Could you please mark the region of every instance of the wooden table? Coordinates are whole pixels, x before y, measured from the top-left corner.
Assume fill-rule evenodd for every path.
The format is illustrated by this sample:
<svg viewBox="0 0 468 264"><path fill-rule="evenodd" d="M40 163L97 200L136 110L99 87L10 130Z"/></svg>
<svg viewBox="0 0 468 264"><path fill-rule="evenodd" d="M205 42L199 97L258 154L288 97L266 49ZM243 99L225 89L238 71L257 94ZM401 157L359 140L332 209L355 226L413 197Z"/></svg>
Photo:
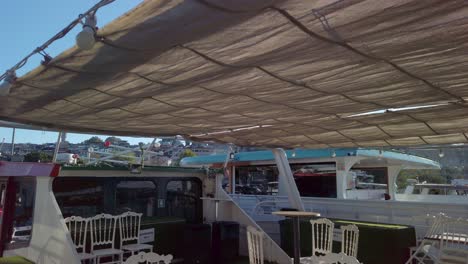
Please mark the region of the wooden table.
<svg viewBox="0 0 468 264"><path fill-rule="evenodd" d="M320 216L320 213L301 211L277 211L271 213L275 215L287 217L292 219L293 223L293 229L294 251L294 264L300 264L300 231L299 218L302 217L316 217Z"/></svg>

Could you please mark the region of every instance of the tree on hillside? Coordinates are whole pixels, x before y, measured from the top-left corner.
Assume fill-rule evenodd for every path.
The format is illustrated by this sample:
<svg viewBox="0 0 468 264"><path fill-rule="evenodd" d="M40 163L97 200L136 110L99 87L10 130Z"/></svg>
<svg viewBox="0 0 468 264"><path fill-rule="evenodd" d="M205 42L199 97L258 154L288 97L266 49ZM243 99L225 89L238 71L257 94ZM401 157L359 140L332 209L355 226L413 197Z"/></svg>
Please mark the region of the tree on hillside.
<svg viewBox="0 0 468 264"><path fill-rule="evenodd" d="M105 140L105 142L110 142L112 146L113 145L117 145L120 146L129 147L130 145L127 141L117 137L113 136L109 137L108 136Z"/></svg>
<svg viewBox="0 0 468 264"><path fill-rule="evenodd" d="M112 158L113 160L126 161L129 163L135 163L137 160L137 158L134 152L130 152L125 154L124 153L121 157L120 155L115 156ZM111 152L113 153L117 153L120 151L115 150Z"/></svg>
<svg viewBox="0 0 468 264"><path fill-rule="evenodd" d="M439 170L427 169L410 169L402 170L397 178L397 185L400 190L404 189L408 185L407 180L410 179L417 179L421 183L423 182L440 184L451 183L452 179L463 178L463 173L462 168L452 167L443 167Z"/></svg>
<svg viewBox="0 0 468 264"><path fill-rule="evenodd" d="M90 145L93 144L102 144L104 141L100 138L98 136L94 136L82 142L82 144Z"/></svg>
<svg viewBox="0 0 468 264"><path fill-rule="evenodd" d="M26 154L24 157L24 161L27 162L51 162L52 160L52 156L46 153L42 152L33 152Z"/></svg>
<svg viewBox="0 0 468 264"><path fill-rule="evenodd" d="M178 159L171 164L174 166L180 166L180 162L183 158L188 157L193 157L197 156L193 151L189 149L185 149L185 150L180 153L182 154L180 154Z"/></svg>

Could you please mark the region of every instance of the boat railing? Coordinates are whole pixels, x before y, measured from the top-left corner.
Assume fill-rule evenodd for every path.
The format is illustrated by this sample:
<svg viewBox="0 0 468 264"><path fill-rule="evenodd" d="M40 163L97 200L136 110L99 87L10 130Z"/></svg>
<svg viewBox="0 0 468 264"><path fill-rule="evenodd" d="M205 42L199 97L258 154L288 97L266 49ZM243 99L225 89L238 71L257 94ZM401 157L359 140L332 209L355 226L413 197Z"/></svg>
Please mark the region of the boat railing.
<svg viewBox="0 0 468 264"><path fill-rule="evenodd" d="M449 204L417 202L374 200L352 200L329 198L302 197L303 203L306 211L311 211L320 213L323 217L336 218L386 223L410 225L414 226L417 233L424 233L428 227L430 223L428 215L434 215L442 212L450 216L468 218L468 204ZM281 218L270 213L290 206L287 196L253 195L230 195L236 203L252 217L255 221L277 221Z"/></svg>

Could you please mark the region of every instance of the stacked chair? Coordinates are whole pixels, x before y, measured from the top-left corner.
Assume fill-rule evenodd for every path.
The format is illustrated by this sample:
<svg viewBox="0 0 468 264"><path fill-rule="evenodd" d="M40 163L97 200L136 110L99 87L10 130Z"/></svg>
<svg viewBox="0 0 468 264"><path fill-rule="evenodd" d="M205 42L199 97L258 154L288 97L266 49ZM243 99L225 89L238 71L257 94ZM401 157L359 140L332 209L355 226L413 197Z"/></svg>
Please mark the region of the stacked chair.
<svg viewBox="0 0 468 264"><path fill-rule="evenodd" d="M247 239L248 245L249 259L249 263L252 264L263 264L264 262L263 241L264 236L263 232L251 226L247 226Z"/></svg>
<svg viewBox="0 0 468 264"><path fill-rule="evenodd" d="M342 240L341 253L332 253L332 248L334 227L334 223L325 218L315 220L311 220L310 222L312 226L312 257L301 257L301 263L306 264L361 264L356 258L358 250L359 230L357 226L353 225L341 226ZM249 258L250 264L264 264L263 247L263 239L264 233L250 226L247 229L247 237L249 253Z"/></svg>
<svg viewBox="0 0 468 264"><path fill-rule="evenodd" d="M152 253L153 246L151 245L140 243L139 237L142 213L128 212L119 215L101 214L88 218L84 218L77 216L72 216L65 219L65 223L67 227L78 254L78 256L82 263L100 264L102 259L111 260L104 263L122 263L125 253L129 254L133 256L143 251L148 251ZM116 247L116 235L118 229L119 234L120 244ZM149 253L148 258L155 259L155 255ZM146 263L153 263L149 259ZM90 239L86 239L89 233ZM87 252L88 247L90 252Z"/></svg>
<svg viewBox="0 0 468 264"><path fill-rule="evenodd" d="M126 252L130 252L132 255L139 252L143 250L147 250L152 251L152 245L144 244L140 243L139 238L140 229L142 213L127 212L120 215L120 249Z"/></svg>
<svg viewBox="0 0 468 264"><path fill-rule="evenodd" d="M119 220L119 216L115 216L108 214L101 214L91 218L91 253L96 256L96 262L100 263L101 258L106 257L112 258L112 262L105 262L108 263L121 263L123 259L123 250L115 248L115 236L117 225Z"/></svg>
<svg viewBox="0 0 468 264"><path fill-rule="evenodd" d="M65 223L70 233L72 240L75 245L79 258L81 262L95 263L96 257L93 253L86 253L87 235L89 231L90 222L88 218L84 218L77 216L72 216L65 219Z"/></svg>
<svg viewBox="0 0 468 264"><path fill-rule="evenodd" d="M428 263L438 263L459 264L468 263L468 220L459 218L458 219L449 217L441 213L432 217L433 220L423 239L412 253L406 264L415 263L421 264Z"/></svg>
<svg viewBox="0 0 468 264"><path fill-rule="evenodd" d="M310 222L312 226L312 257L305 257L301 258L301 263L308 264L333 264L337 263L342 264L359 264L359 262L356 258L358 249L359 231L358 227L354 225L341 226L342 241L341 246L341 253L333 253L332 250L334 227L334 223L328 219L324 218L312 220Z"/></svg>
<svg viewBox="0 0 468 264"><path fill-rule="evenodd" d="M313 256L311 257L309 262L306 263L317 264L361 264L355 257L346 255L345 253L341 252L339 253L329 253L325 255L321 256Z"/></svg>
<svg viewBox="0 0 468 264"><path fill-rule="evenodd" d="M342 233L342 241L341 245L342 247L341 252L349 256L355 257L356 259L358 250L359 233L359 228L355 225L347 225L341 227Z"/></svg>
<svg viewBox="0 0 468 264"><path fill-rule="evenodd" d="M136 255L133 255L126 259L126 261L122 264L162 264L160 263L168 264L172 262L173 256L171 255L159 255L153 252L141 252Z"/></svg>

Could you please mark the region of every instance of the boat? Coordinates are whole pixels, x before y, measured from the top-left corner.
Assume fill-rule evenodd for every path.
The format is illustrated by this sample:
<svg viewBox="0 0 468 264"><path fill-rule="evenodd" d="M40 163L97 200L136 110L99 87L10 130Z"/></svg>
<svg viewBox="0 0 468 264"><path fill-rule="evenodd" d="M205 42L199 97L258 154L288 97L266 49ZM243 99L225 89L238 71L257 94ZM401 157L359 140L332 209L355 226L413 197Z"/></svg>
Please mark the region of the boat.
<svg viewBox="0 0 468 264"><path fill-rule="evenodd" d="M297 187L302 197L324 197L363 200L383 200L386 193L393 200L405 200L397 194L396 179L401 169L420 169L439 170L440 166L438 162L426 158L395 152L369 149L349 148L347 149L334 149L332 154L329 150L313 150L302 149L290 150L286 152ZM230 176L225 185L229 187L228 192L235 194L254 194L261 195L266 194L265 190L278 181L278 173L273 155L270 151L234 152L233 159L229 159L228 168ZM181 167L199 167L215 168L224 166L225 155L210 155L212 156L188 157L181 160ZM278 195L286 195L279 191ZM275 188L285 189L281 186Z"/></svg>
<svg viewBox="0 0 468 264"><path fill-rule="evenodd" d="M416 169L439 170L440 166L438 162L417 156L389 151L358 149L311 150L303 149L289 150L285 152L293 173L296 187L301 195L300 199L306 211L319 212L323 217L356 221L414 226L418 237L423 235L428 229L428 220L423 216L432 215L436 212L444 212L451 216L464 218L468 218L468 196L446 196L448 199L440 199L441 196L397 193L396 178L402 169ZM230 172L229 184L225 185L227 191L232 199L274 239L280 245L281 233L279 222L281 218L271 213L291 206L290 196L286 191L288 182L281 181L281 176L271 180L278 180L277 192L268 193L260 192L254 193L244 192L244 188L239 191L236 186L241 181L237 178L245 177L246 172L261 170L280 171L281 163L277 163L271 151L234 152L233 158L228 161L227 167ZM180 162L183 167L203 168L216 168L225 165L225 155L214 155L201 157L187 157ZM385 175L384 181L376 182L379 175ZM264 185L269 186L271 182L264 181ZM458 188L466 189L466 185Z"/></svg>

